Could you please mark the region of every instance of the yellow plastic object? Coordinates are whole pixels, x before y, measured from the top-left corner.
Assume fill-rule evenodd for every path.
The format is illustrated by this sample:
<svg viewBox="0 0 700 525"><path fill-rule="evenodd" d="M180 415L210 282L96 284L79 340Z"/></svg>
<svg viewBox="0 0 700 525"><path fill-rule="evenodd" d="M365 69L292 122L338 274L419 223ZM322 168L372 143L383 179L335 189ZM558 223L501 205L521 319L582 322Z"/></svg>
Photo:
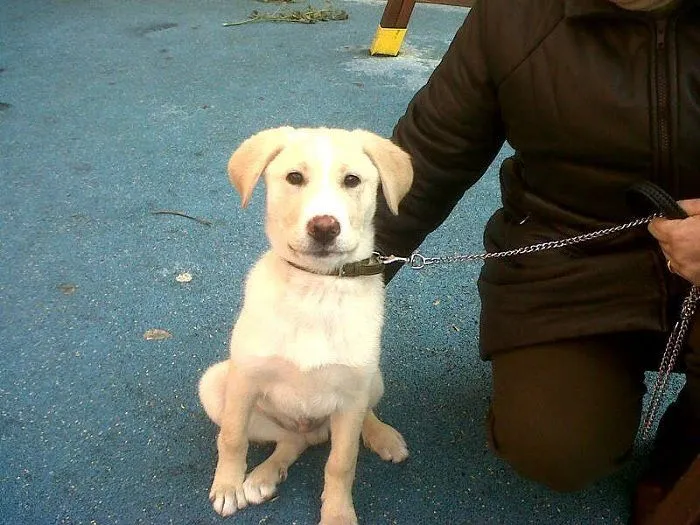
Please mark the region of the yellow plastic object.
<svg viewBox="0 0 700 525"><path fill-rule="evenodd" d="M374 55L397 56L406 33L407 29L385 28L379 26L374 39L370 48L370 54Z"/></svg>

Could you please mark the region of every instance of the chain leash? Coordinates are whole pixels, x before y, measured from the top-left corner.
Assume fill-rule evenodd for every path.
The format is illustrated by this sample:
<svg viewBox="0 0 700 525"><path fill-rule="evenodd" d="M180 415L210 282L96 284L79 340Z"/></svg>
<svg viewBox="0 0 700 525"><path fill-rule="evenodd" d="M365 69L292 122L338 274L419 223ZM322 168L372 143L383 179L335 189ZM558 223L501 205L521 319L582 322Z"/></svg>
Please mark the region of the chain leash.
<svg viewBox="0 0 700 525"><path fill-rule="evenodd" d="M385 265L400 262L416 271L432 265L478 261L516 256L567 247L597 239L647 224L661 215L655 214L644 218L636 219L626 223L559 240L548 241L504 251L429 257L423 255L416 251L409 257L405 257L375 253L378 260ZM700 302L700 287L693 286L683 303L679 319L676 323L669 337L661 362L648 407L641 425L641 436L643 441L649 439L651 430L656 420L662 399L667 389L670 376L686 339L691 322Z"/></svg>
<svg viewBox="0 0 700 525"><path fill-rule="evenodd" d="M649 439L651 430L656 420L663 396L668 386L668 382L678 357L686 340L687 334L691 324L691 320L696 312L700 298L700 288L694 285L685 299L681 308L680 318L676 323L669 337L661 362L652 392L651 398L642 422L641 439L645 440Z"/></svg>
<svg viewBox="0 0 700 525"><path fill-rule="evenodd" d="M590 241L640 226L648 224L660 215L652 215L647 217L634 220L626 223L568 238L544 242L508 250L496 252L486 252L474 254L466 254L446 256L427 257L415 251L410 257L403 257L392 255L386 256L381 254L377 254L378 259L385 264L390 264L396 262L402 262L408 265L411 269L418 270L430 265L476 261L483 261L488 259L503 258L561 248Z"/></svg>

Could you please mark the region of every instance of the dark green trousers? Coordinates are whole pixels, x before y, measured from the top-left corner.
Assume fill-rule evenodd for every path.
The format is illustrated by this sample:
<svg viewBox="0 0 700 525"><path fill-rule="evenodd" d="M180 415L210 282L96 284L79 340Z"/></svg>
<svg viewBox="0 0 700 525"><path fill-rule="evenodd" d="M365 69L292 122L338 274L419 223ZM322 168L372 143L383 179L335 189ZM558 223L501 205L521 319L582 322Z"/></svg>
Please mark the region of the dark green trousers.
<svg viewBox="0 0 700 525"><path fill-rule="evenodd" d="M656 370L666 342L665 334L646 332L630 332L569 340L519 348L495 355L492 360L493 378L493 395L488 421L491 448L520 474L559 491L577 490L615 471L630 455L640 423L643 397L645 393L644 370ZM656 478L672 483L700 452L700 322L696 322L679 365L686 374L686 383L679 397L663 416L650 460L650 470Z"/></svg>

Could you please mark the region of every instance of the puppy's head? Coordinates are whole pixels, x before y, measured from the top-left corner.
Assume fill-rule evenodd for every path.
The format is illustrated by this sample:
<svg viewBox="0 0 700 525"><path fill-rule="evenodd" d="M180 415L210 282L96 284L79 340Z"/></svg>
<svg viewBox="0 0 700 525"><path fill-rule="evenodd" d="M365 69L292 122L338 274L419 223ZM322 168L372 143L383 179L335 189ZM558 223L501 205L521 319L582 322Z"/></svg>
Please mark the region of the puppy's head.
<svg viewBox="0 0 700 525"><path fill-rule="evenodd" d="M283 127L263 131L246 140L232 155L228 164L229 178L241 195L243 207L247 205L257 181L264 175L267 188L266 230L273 250L286 259L322 271L369 256L373 249L374 233L372 222L376 207L376 194L380 183L392 213L398 213L398 204L409 190L412 180L412 168L409 156L390 141L363 130L350 131L337 129L298 129Z"/></svg>

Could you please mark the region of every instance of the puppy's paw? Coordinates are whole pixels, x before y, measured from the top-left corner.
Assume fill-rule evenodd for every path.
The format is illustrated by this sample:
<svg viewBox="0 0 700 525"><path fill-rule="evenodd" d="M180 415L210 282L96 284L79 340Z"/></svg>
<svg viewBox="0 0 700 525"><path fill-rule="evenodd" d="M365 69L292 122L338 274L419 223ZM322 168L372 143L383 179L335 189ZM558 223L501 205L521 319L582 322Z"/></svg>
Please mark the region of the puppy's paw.
<svg viewBox="0 0 700 525"><path fill-rule="evenodd" d="M247 506L248 503L245 496L242 483L229 483L220 479L216 475L209 494L209 499L212 504L214 511L223 517L227 517L232 515L239 510Z"/></svg>
<svg viewBox="0 0 700 525"><path fill-rule="evenodd" d="M243 489L245 497L248 503L253 504L259 504L269 499L276 493L278 484L286 479L287 475L286 469L274 463L263 463L254 469L246 478L243 484Z"/></svg>
<svg viewBox="0 0 700 525"><path fill-rule="evenodd" d="M365 446L369 448L380 456L383 460L395 463L401 462L407 458L409 454L406 443L402 435L394 428L382 422L377 420L376 424L369 427L363 428L362 436Z"/></svg>

